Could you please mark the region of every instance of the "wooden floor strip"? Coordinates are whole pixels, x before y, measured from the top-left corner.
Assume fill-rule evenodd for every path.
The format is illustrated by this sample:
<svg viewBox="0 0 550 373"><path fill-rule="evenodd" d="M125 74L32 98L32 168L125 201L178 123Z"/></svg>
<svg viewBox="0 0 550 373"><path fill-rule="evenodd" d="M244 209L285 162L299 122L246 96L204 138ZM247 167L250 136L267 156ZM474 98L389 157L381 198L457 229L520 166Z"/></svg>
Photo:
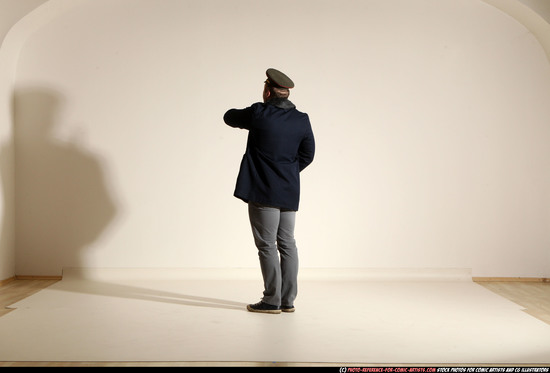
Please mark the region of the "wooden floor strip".
<svg viewBox="0 0 550 373"><path fill-rule="evenodd" d="M550 282L550 278L541 278L519 277L474 277L471 279L475 282L529 282L544 283L548 283Z"/></svg>

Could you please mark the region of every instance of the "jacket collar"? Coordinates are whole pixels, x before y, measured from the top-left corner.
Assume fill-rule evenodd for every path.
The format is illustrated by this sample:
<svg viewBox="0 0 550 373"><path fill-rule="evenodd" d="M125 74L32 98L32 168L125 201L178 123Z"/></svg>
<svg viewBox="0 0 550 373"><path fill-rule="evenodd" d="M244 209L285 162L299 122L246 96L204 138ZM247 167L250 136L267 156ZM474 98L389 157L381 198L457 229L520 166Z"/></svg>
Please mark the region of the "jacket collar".
<svg viewBox="0 0 550 373"><path fill-rule="evenodd" d="M274 98L267 101L266 104L268 104L284 109L293 109L297 107L292 103L292 102L285 98Z"/></svg>

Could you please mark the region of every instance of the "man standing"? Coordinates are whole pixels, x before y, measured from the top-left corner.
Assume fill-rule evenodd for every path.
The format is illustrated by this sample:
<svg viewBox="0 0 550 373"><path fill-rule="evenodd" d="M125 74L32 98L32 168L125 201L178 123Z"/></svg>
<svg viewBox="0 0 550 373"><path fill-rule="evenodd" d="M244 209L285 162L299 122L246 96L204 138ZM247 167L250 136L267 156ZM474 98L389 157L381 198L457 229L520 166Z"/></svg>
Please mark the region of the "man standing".
<svg viewBox="0 0 550 373"><path fill-rule="evenodd" d="M266 71L267 79L264 84L263 103L256 103L244 109L231 109L224 114L224 121L228 126L249 130L246 150L241 163L234 196L248 203L249 215L255 243L257 248L264 284L263 298L259 303L247 305L247 309L252 312L272 313L291 312L295 310L294 303L297 293L298 257L294 234L295 219L299 204L300 190L300 172L314 160L315 142L308 115L297 110L294 104L288 99L290 91L294 86L292 80L282 72L271 68Z"/></svg>

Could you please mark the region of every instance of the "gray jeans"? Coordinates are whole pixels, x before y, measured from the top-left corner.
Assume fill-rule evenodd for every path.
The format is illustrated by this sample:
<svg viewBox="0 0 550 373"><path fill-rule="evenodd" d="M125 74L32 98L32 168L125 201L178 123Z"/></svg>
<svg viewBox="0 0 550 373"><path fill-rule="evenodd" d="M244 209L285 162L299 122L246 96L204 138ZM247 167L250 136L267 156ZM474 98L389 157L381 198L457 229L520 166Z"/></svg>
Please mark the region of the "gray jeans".
<svg viewBox="0 0 550 373"><path fill-rule="evenodd" d="M276 208L264 206L254 203L249 203L249 216L256 246L258 250L259 259L264 283L263 302L277 306L292 306L297 294L298 256L294 235L296 211L283 210Z"/></svg>

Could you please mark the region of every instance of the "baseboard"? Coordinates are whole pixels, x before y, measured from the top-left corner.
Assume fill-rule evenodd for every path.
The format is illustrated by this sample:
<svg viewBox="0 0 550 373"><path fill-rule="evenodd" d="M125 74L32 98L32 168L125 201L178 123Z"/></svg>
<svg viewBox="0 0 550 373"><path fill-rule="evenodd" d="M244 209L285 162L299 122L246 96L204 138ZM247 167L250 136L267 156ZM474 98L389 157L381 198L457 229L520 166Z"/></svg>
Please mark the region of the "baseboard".
<svg viewBox="0 0 550 373"><path fill-rule="evenodd" d="M520 282L543 283L550 283L550 278L521 277L472 277L472 282ZM0 281L0 287L8 284L16 280L62 280L63 276L53 276L21 275L17 275Z"/></svg>
<svg viewBox="0 0 550 373"><path fill-rule="evenodd" d="M45 276L27 275L16 275L15 278L17 280L62 280L62 276Z"/></svg>
<svg viewBox="0 0 550 373"><path fill-rule="evenodd" d="M62 276L47 276L25 275L16 275L9 278L2 280L0 280L0 287L4 286L16 280L50 280L48 281L55 280L62 280Z"/></svg>
<svg viewBox="0 0 550 373"><path fill-rule="evenodd" d="M17 277L13 276L7 279L1 280L0 281L0 287L6 285L15 280L17 279L15 278Z"/></svg>
<svg viewBox="0 0 550 373"><path fill-rule="evenodd" d="M541 278L521 277L472 277L473 282L531 282L544 283L548 283L550 282L550 278Z"/></svg>
<svg viewBox="0 0 550 373"><path fill-rule="evenodd" d="M256 280L262 276L259 266L255 268L63 268L63 279L76 278L97 281L113 281L135 279L150 279L154 280L167 279L171 280L178 279L228 279ZM356 268L300 268L298 276L300 281L318 280L325 281L468 281L472 282L471 271L467 269L396 269L390 268L386 269Z"/></svg>

